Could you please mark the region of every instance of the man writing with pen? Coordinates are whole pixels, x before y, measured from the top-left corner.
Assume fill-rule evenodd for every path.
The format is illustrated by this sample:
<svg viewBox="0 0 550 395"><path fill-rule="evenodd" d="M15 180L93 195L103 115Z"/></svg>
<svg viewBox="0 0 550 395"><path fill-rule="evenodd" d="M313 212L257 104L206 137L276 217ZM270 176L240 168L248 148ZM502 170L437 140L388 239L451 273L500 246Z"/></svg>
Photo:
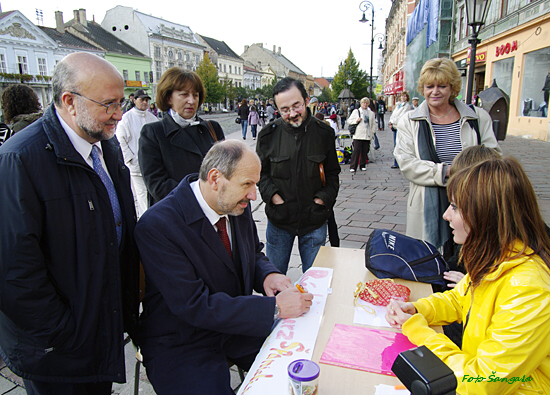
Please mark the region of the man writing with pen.
<svg viewBox="0 0 550 395"><path fill-rule="evenodd" d="M281 274L262 252L263 245L259 241L249 202L256 199L256 184L260 178L260 160L246 144L236 140L227 140L215 144L204 158L199 174L189 175L164 199L145 212L137 225L135 234L146 276L146 289L140 326L141 348L148 377L157 394L231 394L228 360L247 371L250 367L277 318L296 318L309 311L314 295L303 293L293 286L289 278ZM252 295L253 289L266 295Z"/></svg>

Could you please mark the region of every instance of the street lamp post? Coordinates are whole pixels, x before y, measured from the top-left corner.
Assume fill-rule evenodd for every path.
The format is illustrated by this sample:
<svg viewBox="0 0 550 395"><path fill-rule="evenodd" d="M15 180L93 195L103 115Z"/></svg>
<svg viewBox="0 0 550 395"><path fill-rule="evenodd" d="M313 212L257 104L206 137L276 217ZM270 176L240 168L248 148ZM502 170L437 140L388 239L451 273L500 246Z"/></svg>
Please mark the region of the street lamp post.
<svg viewBox="0 0 550 395"><path fill-rule="evenodd" d="M372 91L373 93L372 85L373 63L373 58L374 36L374 8L373 4L369 1L364 1L360 2L359 8L363 13L362 19L358 22L364 23L370 20L366 19L365 12L370 8L372 12L371 23L371 48L370 71L370 96L372 99Z"/></svg>
<svg viewBox="0 0 550 395"><path fill-rule="evenodd" d="M470 61L468 75L468 80L466 98L466 104L470 104L472 99L473 86L474 80L476 54L477 44L481 42L478 36L481 26L485 24L487 13L491 0L466 0L465 2L467 18L467 23L472 29L472 36L467 40L471 44Z"/></svg>

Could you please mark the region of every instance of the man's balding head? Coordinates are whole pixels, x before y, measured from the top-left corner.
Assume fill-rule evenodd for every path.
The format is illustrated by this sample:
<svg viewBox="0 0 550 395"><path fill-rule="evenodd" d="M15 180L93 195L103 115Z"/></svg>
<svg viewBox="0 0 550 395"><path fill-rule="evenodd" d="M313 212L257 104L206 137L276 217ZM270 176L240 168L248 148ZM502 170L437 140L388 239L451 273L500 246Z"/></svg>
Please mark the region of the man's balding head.
<svg viewBox="0 0 550 395"><path fill-rule="evenodd" d="M86 91L90 86L98 83L97 78L99 76L120 81L123 87L123 79L120 73L111 63L96 55L83 52L77 52L66 56L63 60L56 65L52 79L54 102L57 107L61 107L62 103L62 96L64 92L68 92L75 91L79 92Z"/></svg>

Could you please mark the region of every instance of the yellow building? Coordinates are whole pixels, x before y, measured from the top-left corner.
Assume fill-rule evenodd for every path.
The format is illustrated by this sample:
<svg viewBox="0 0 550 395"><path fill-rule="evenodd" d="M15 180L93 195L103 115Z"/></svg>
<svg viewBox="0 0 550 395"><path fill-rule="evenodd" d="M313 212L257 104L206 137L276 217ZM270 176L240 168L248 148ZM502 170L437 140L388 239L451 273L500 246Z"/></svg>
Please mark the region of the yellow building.
<svg viewBox="0 0 550 395"><path fill-rule="evenodd" d="M545 2L538 2L515 12L516 17L509 22L509 28L498 33L498 21L491 37L480 36L482 42L477 46L476 57L475 77L473 95L491 86L493 81L510 96L510 109L507 133L511 135L528 137L545 141L550 141L550 119L548 115L548 103L544 101L543 87L548 79L550 85L550 11L543 12L535 7ZM453 59L464 72L463 77L463 96L465 96L467 79L465 71L469 62L469 46L464 45L461 50L453 53Z"/></svg>

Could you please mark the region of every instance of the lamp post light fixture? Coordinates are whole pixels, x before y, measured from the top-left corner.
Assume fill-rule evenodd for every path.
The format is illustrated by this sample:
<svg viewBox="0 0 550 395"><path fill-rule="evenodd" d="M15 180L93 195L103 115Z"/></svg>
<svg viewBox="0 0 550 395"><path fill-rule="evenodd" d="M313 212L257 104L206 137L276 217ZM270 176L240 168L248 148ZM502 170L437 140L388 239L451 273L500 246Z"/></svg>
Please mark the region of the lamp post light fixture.
<svg viewBox="0 0 550 395"><path fill-rule="evenodd" d="M481 26L485 24L489 7L491 0L465 0L467 23L472 29L472 36L467 40L471 44L470 61L468 72L468 80L466 98L466 104L470 104L472 99L473 86L474 80L475 68L476 52L477 46L481 41L478 36Z"/></svg>
<svg viewBox="0 0 550 395"><path fill-rule="evenodd" d="M372 15L370 22L371 22L371 52L370 73L370 81L369 85L370 91L370 98L372 98L373 89L372 86L373 62L373 58L374 36L374 8L373 4L369 1L364 1L360 2L359 9L363 12L362 19L358 22L365 23L370 21L366 17L366 12L370 7Z"/></svg>

